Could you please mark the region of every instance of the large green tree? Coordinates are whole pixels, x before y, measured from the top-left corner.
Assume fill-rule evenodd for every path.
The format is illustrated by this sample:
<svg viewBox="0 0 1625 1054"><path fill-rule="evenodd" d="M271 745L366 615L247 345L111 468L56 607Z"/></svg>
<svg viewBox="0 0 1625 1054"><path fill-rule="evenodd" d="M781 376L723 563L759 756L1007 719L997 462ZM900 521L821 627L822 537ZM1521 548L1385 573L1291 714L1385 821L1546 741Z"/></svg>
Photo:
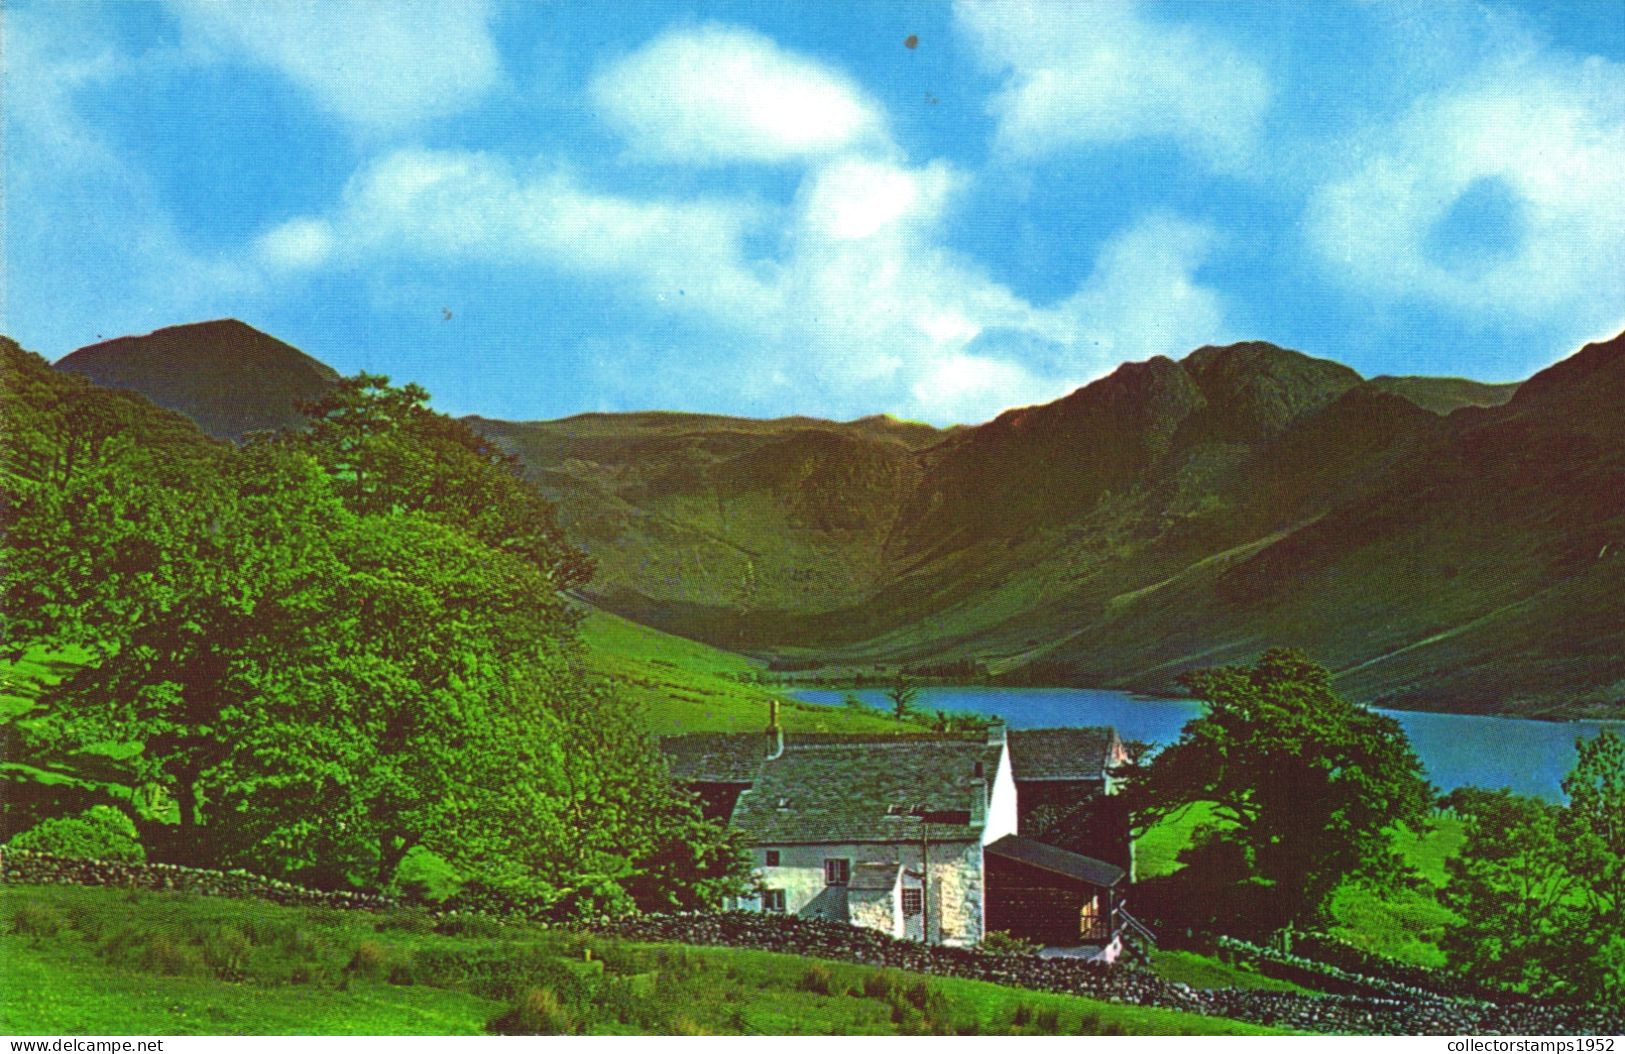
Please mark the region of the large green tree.
<svg viewBox="0 0 1625 1054"><path fill-rule="evenodd" d="M122 762L124 780L162 788L174 803L176 829L149 828L160 855L185 862L206 863L213 855L203 831L205 791L281 678L315 659L313 648L326 630L312 614L326 609L326 595L343 572L329 541L347 515L310 458L267 449L213 458L196 478L174 486L154 482L122 463L108 463L32 494L8 531L8 629L16 642L85 648L92 660L40 698L45 711L33 732L48 752L65 758L96 744L127 743L139 748Z"/></svg>
<svg viewBox="0 0 1625 1054"><path fill-rule="evenodd" d="M1559 805L1502 791L1461 790L1446 799L1464 818L1467 837L1459 854L1446 862L1450 878L1441 897L1457 916L1441 942L1452 966L1475 980L1551 997L1616 1005L1625 1000L1625 774L1625 739L1611 729L1578 742L1576 764L1562 784L1568 802Z"/></svg>
<svg viewBox="0 0 1625 1054"><path fill-rule="evenodd" d="M1404 871L1391 840L1395 826L1423 824L1433 797L1418 760L1397 722L1333 693L1328 670L1292 650L1271 650L1253 666L1233 666L1189 672L1181 681L1205 710L1185 726L1179 740L1156 754L1128 789L1137 825L1143 827L1198 802L1211 802L1218 820L1184 856L1183 880L1210 913L1207 922L1224 929L1295 926L1316 917L1345 878L1387 883Z"/></svg>

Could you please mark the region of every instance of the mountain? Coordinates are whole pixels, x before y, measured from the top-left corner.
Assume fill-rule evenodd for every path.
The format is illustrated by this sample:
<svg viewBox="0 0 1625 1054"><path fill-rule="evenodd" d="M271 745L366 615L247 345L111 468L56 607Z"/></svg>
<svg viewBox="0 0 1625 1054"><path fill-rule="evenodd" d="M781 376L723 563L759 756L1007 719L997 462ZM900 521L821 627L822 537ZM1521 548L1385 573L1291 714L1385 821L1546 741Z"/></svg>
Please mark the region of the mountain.
<svg viewBox="0 0 1625 1054"><path fill-rule="evenodd" d="M1342 365L1260 342L1201 348L1182 358L1131 363L1053 403L1008 411L984 425L941 430L879 416L845 423L795 417L767 421L681 413L595 414L535 423L469 418L471 426L517 456L559 509L565 529L599 562L589 599L625 617L794 668L872 666L986 671L1001 679L1171 692L1184 669L1251 658L1268 645L1298 646L1334 668L1340 688L1360 699L1406 707L1557 716L1625 716L1625 439L1616 410L1625 395L1625 336L1588 348L1517 386L1492 386L1446 378L1363 378ZM280 351L275 365L236 383L241 417L266 418L312 361L266 337ZM123 378L141 391L167 390L182 410L217 422L219 393L171 382L179 367L159 357L157 365L131 366ZM129 341L151 353L155 338L241 324L211 323ZM172 341L195 358L209 340Z"/></svg>
<svg viewBox="0 0 1625 1054"><path fill-rule="evenodd" d="M1132 363L1052 404L1010 411L982 426L908 438L807 420L760 422L645 415L527 424L476 423L522 459L559 504L578 539L605 562L594 594L605 606L666 629L771 658L782 666L894 664L985 669L1006 677L1166 692L1188 667L1249 658L1270 644L1298 645L1332 666L1351 695L1391 705L1504 713L1620 715L1625 694L1624 436L1609 402L1623 372L1616 341L1591 347L1513 390L1426 378L1367 382L1343 366L1258 342L1198 350L1183 359Z"/></svg>
<svg viewBox="0 0 1625 1054"><path fill-rule="evenodd" d="M297 349L236 320L227 319L161 329L145 336L119 338L76 350L55 363L58 369L86 377L100 386L137 391L158 405L186 413L209 435L238 441L249 432L299 426L303 420L294 405L321 397L339 378L334 370Z"/></svg>
<svg viewBox="0 0 1625 1054"><path fill-rule="evenodd" d="M1463 407L1486 407L1502 405L1510 399L1519 387L1518 383L1488 384L1459 378L1420 376L1384 376L1373 377L1369 383L1379 389L1400 396L1433 413L1445 415Z"/></svg>

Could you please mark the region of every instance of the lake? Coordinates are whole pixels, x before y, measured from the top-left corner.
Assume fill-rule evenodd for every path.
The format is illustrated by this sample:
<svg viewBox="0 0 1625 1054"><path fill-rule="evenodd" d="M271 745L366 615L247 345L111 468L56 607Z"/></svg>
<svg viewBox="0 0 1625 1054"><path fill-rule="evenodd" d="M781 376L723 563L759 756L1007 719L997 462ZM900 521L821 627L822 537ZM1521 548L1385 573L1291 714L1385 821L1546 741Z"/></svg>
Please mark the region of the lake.
<svg viewBox="0 0 1625 1054"><path fill-rule="evenodd" d="M1501 787L1555 801L1562 798L1560 782L1575 763L1575 739L1597 735L1603 722L1554 722L1427 712L1380 710L1399 721L1421 759L1431 781L1446 791L1462 786ZM1155 698L1108 690L1047 688L921 687L915 704L918 709L969 712L1001 717L1011 729L1081 725L1112 725L1123 738L1166 744L1177 739L1184 724L1201 710L1194 700ZM850 693L883 710L891 705L881 690L808 689L793 693L798 700L838 706Z"/></svg>

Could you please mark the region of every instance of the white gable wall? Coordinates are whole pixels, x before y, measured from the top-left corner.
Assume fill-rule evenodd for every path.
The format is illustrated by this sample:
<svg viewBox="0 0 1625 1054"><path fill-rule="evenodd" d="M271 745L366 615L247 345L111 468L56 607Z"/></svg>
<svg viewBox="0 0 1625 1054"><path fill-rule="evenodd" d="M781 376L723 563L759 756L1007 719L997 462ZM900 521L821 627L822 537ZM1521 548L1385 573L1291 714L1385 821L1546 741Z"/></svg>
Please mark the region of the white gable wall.
<svg viewBox="0 0 1625 1054"><path fill-rule="evenodd" d="M985 826L982 835L982 844L987 845L1005 836L1018 833L1018 813L1017 790L1013 775L1013 765L1009 748L1006 744L1000 751L997 769L989 797Z"/></svg>

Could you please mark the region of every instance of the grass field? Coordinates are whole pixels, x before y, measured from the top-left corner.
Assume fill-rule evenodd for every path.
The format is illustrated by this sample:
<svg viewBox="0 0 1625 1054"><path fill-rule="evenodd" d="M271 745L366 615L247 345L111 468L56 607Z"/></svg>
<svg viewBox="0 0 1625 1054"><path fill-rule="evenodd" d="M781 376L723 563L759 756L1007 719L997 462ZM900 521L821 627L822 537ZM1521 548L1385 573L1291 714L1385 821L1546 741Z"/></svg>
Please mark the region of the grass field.
<svg viewBox="0 0 1625 1054"><path fill-rule="evenodd" d="M609 1033L828 1034L1250 1034L1269 1030L1220 1019L756 951L638 944L482 919L452 923L405 910L381 914L281 907L259 902L104 889L0 886L0 1031L12 1034L474 1034L488 1031Z"/></svg>
<svg viewBox="0 0 1625 1054"><path fill-rule="evenodd" d="M1406 863L1418 871L1424 887L1383 893L1349 882L1334 894L1330 907L1330 933L1377 954L1419 966L1440 967L1446 963L1437 943L1445 927L1455 916L1438 901L1435 893L1446 881L1445 861L1459 851L1466 836L1459 818L1435 817L1433 828L1418 835L1406 832L1396 834L1396 846ZM1199 826L1214 819L1211 803L1198 803L1152 827L1135 843L1137 877L1144 879L1172 873L1179 868L1177 858Z"/></svg>
<svg viewBox="0 0 1625 1054"><path fill-rule="evenodd" d="M643 711L649 730L658 735L692 731L759 731L767 724L769 700L781 700L781 721L787 731L874 732L918 731L920 726L896 722L879 712L806 704L743 680L762 669L744 657L661 632L598 609L590 609L582 628L588 673L615 684L625 699Z"/></svg>

